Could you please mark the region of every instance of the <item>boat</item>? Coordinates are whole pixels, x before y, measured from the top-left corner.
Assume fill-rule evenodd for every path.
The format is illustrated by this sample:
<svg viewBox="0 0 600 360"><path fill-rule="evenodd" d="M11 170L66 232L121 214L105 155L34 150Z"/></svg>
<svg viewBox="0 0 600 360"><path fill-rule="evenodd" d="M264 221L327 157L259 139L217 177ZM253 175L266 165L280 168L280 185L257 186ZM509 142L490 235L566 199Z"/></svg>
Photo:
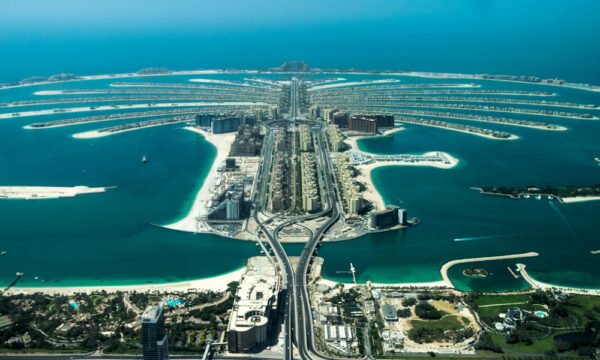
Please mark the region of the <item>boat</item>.
<svg viewBox="0 0 600 360"><path fill-rule="evenodd" d="M1 251L0 254L0 256L3 256L7 254L7 251Z"/></svg>
<svg viewBox="0 0 600 360"><path fill-rule="evenodd" d="M537 200L541 200L542 196L541 198L541 195L537 195L536 198Z"/></svg>
<svg viewBox="0 0 600 360"><path fill-rule="evenodd" d="M20 277L24 276L24 273L22 272L17 272L16 275L18 277Z"/></svg>
<svg viewBox="0 0 600 360"><path fill-rule="evenodd" d="M141 159L142 163L146 164L148 161L148 159L146 155L143 155L142 160Z"/></svg>
<svg viewBox="0 0 600 360"><path fill-rule="evenodd" d="M594 160L599 163L600 163L600 157L595 157Z"/></svg>
<svg viewBox="0 0 600 360"><path fill-rule="evenodd" d="M528 198L531 196L529 194L525 194L524 197L524 198Z"/></svg>

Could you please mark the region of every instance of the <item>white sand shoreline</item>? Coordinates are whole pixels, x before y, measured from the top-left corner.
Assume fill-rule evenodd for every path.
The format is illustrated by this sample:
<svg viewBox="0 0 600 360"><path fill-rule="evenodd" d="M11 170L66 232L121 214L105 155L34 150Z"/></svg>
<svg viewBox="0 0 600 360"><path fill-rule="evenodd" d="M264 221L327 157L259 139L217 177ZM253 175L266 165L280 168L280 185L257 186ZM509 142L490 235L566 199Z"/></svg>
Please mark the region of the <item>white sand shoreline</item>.
<svg viewBox="0 0 600 360"><path fill-rule="evenodd" d="M518 83L532 85L560 87L595 92L600 92L600 86L567 82L562 84L548 83L537 83L506 79L483 78L484 74L441 73L431 72L413 72L407 71L371 73L373 72L356 72L339 70L341 71L325 71L315 72L315 74L363 75L382 76L400 76L430 78L453 79L468 79L486 81L494 81ZM250 70L234 70L209 69L205 70L192 70L170 71L163 73L149 74L127 73L88 75L79 76L75 79L55 81L44 81L22 84L0 87L0 90L22 87L71 82L95 80L127 78L142 77L155 77L185 75L203 75L226 74L294 74L290 72L281 72ZM474 87L472 83L464 87Z"/></svg>
<svg viewBox="0 0 600 360"><path fill-rule="evenodd" d="M526 265L521 263L517 263L517 269L520 274L526 282L528 282L533 289L550 290L557 290L573 294L600 295L600 289L592 289L571 287L545 283L537 280L531 277L526 270Z"/></svg>
<svg viewBox="0 0 600 360"><path fill-rule="evenodd" d="M245 267L243 267L228 273L208 278L168 283L129 285L86 286L45 287L13 287L5 294L32 294L37 292L56 295L60 294L69 295L77 293L89 293L105 291L111 293L119 291L124 292L182 292L206 290L217 291L223 291L227 289L227 284L233 281L239 281L245 271Z"/></svg>
<svg viewBox="0 0 600 360"><path fill-rule="evenodd" d="M210 192L218 178L217 168L224 162L228 155L236 133L216 134L209 133L199 128L187 125L184 129L195 132L201 135L215 147L217 151L217 155L213 161L213 164L196 195L193 203L187 215L181 219L173 223L161 226L169 229L196 233L199 231L197 218L206 214L206 204L210 197Z"/></svg>
<svg viewBox="0 0 600 360"><path fill-rule="evenodd" d="M567 197L561 198L561 202L566 203L575 203L591 201L595 201L600 200L600 196L580 196L576 197Z"/></svg>
<svg viewBox="0 0 600 360"><path fill-rule="evenodd" d="M72 137L78 139L88 139L105 137L109 136L137 130L141 130L154 127L172 125L177 124L183 122L188 122L193 120L191 119L186 119L181 121L173 122L169 122L154 124L143 126L127 128L122 130L110 131L104 131L94 130L73 134Z"/></svg>
<svg viewBox="0 0 600 360"><path fill-rule="evenodd" d="M377 168L387 166L428 166L443 169L449 169L454 167L459 163L459 159L455 158L449 154L444 152L440 152L450 161L450 164L444 164L437 162L421 161L423 162L408 163L377 162L355 166L361 173L357 176L356 181L364 183L367 189L362 194L364 198L372 203L376 210L383 210L386 205L381 194L374 185L372 177L372 171ZM358 143L359 140L367 138L373 138L377 136L359 136L357 137L349 137L344 140L346 144L350 146L351 150L356 151L360 151ZM385 132L383 136L391 136L393 133L405 130L403 127L398 127ZM421 155L433 155L439 152L428 152Z"/></svg>
<svg viewBox="0 0 600 360"><path fill-rule="evenodd" d="M115 187L92 187L84 186L62 187L40 186L0 186L0 199L24 199L28 200L45 199L53 199L73 197L84 194L101 193L113 188Z"/></svg>

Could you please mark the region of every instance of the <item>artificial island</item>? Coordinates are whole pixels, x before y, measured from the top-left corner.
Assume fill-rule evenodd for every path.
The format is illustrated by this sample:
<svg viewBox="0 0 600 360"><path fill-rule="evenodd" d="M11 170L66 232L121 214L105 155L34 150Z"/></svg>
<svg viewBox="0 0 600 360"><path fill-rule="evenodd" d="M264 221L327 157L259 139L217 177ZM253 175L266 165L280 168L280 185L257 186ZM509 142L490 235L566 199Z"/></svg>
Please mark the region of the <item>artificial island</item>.
<svg viewBox="0 0 600 360"><path fill-rule="evenodd" d="M351 283L343 284L323 279L320 272L325 260L318 256L322 242L348 240L376 232L409 231L422 221L400 203L385 203L371 178L371 170L385 166L414 166L453 169L461 162L457 157L434 148L421 153L383 155L360 150L358 139L389 136L413 125L471 135L484 142L511 143L521 139L504 127L518 127L533 131L566 132L566 126L534 120L541 117L586 121L598 120L596 105L546 100L552 92L480 89L479 84L459 82L401 83L395 78L348 82L333 71L316 80L303 77L307 65L297 62L282 65L280 79L260 78L260 72L247 72L244 81L193 78L187 83L121 81L128 76L106 76L87 79L68 75L4 86L26 86L30 83L91 80L120 80L110 83L110 89L76 89L36 91L36 97L64 97L0 103L0 119L16 119L61 115L61 119L26 123L22 130L32 132L104 122L109 126L74 133L71 137L81 142L150 128L180 124L185 131L197 133L216 147L217 154L186 215L174 223L153 225L189 233L210 233L241 240L255 241L263 256L248 258L246 268L232 275L213 279L214 286L201 280L168 284L87 288L37 288L17 287L21 273L2 293L3 308L10 315L0 317L0 329L9 329L3 339L8 348L99 349L107 353L138 352L148 359L168 359L169 348L185 353L202 351L204 358L282 358L323 359L442 355L459 358L500 357L503 352L529 354L527 346L536 343L542 354L587 354L599 344L597 327L600 310L598 291L554 286L535 280L527 272L524 264L511 264L507 268L511 276L530 285L526 291L507 294L464 293L455 288L448 274L450 267L463 266L463 277L475 281L494 277L496 273L474 263L536 258L536 251L452 260L441 266L439 281L393 285L371 283L357 284L354 265L350 264ZM79 195L100 196L115 184L104 187L52 187L8 186L0 189L0 198L39 200ZM438 74L447 80L477 79L539 83L534 79ZM130 76L211 75L215 72L175 73L160 69L146 69ZM556 82L542 84L597 92L597 87ZM288 256L284 243L300 243L299 256ZM142 166L153 166L153 157L142 156ZM595 199L596 192L579 192L575 195ZM568 197L575 193L565 190L552 195ZM523 192L520 188L497 191L510 194ZM27 312L33 305L42 309L32 315ZM100 319L94 327L86 324L92 318ZM493 125L488 128L476 126L472 122ZM428 78L435 74L412 74Z"/></svg>

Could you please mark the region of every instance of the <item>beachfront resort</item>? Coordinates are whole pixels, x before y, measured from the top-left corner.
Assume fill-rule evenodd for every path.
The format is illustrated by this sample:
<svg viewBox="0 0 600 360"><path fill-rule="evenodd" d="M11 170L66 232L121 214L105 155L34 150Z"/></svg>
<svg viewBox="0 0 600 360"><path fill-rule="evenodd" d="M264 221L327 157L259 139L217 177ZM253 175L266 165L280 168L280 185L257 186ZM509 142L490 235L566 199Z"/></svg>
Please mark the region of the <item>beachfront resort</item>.
<svg viewBox="0 0 600 360"><path fill-rule="evenodd" d="M500 158L503 150L534 137L569 137L575 125L600 120L598 105L558 97L558 90L597 92L596 87L530 78L510 78L481 75L310 70L303 62L289 62L279 68L256 70L171 71L164 69L143 69L136 73L90 76L64 75L3 85L0 91L31 90L27 99L4 99L0 105L0 121L19 123L18 132L42 140L60 131L82 153L99 146L106 152L111 139L134 139L136 157L118 153L140 178L163 162L176 162L181 154L165 157L147 152L141 139L151 133L155 142L168 137L210 144L213 156L193 153L193 161L208 163L187 199L186 211L171 221L137 220L136 227L165 236L189 236L185 241L201 242L209 236L252 245L255 255L239 260L228 273L202 279L177 274L162 281L154 279L124 284L97 279L85 286L64 286L60 277L28 272L27 267L13 269L2 297L0 346L6 352L31 351L77 354L94 351L108 355L131 354L163 359L172 354L222 358L255 355L271 358L320 359L440 355L461 358L501 358L504 354L546 356L593 356L599 344L600 296L593 288L554 284L536 278L534 266L525 266L543 256L546 249L533 241L513 250L503 247L458 251L423 260L434 272L411 281L410 266L389 271L410 280L376 281L365 274L370 263L341 260L345 268L326 269L336 260L326 254L327 246L352 246L365 239L381 239L368 246L373 252L390 237L405 238L432 231L437 221L420 203L391 196L391 189L379 185L387 179L400 180L414 172L426 174L422 185L436 177L451 179L458 169L480 165L463 159L460 152L446 151L448 142L460 145L468 140L491 148L488 163ZM99 177L108 183L79 183L88 176L79 174L75 183L0 184L0 202L46 206L74 201L101 201L111 196L134 197L139 195L113 176ZM489 182L451 188L455 192L464 191L476 201L498 201L521 198L545 199L561 217L558 205L599 200L597 184L553 184L534 186L506 186ZM476 285L500 278L509 283L506 289L477 292ZM456 247L504 235L456 237L451 240ZM434 253L438 247L423 243L420 253ZM588 248L579 255L597 258L597 248ZM202 254L226 262L228 256L212 255L214 248ZM425 131L424 141L408 142L420 131ZM523 200L506 206L537 206ZM471 186L483 193L507 197L488 197L472 192ZM2 250L3 260L14 256L12 250ZM391 149L371 151L380 142ZM581 160L597 170L595 160ZM398 257L410 251L394 248ZM397 176L383 176L388 171L400 171ZM437 191L431 187L432 209ZM80 172L94 172L93 163Z"/></svg>

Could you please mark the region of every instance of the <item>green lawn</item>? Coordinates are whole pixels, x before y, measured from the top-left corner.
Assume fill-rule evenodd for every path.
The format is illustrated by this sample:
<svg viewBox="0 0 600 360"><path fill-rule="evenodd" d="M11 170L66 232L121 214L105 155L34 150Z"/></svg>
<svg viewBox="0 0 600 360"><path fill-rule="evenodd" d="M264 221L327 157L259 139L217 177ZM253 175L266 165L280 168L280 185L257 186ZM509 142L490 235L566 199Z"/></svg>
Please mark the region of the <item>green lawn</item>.
<svg viewBox="0 0 600 360"><path fill-rule="evenodd" d="M530 298L530 294L513 294L509 295L482 295L477 298L474 302L479 306L485 305L500 304L506 304L524 302L528 302Z"/></svg>
<svg viewBox="0 0 600 360"><path fill-rule="evenodd" d="M423 320L411 320L411 325L415 328L436 329L440 329L444 331L449 330L458 330L464 327L461 323L456 316L446 316L438 320L433 320L429 321Z"/></svg>
<svg viewBox="0 0 600 360"><path fill-rule="evenodd" d="M523 343L509 344L506 343L506 337L501 335L490 334L491 338L496 344L500 346L507 352L513 351L525 353L542 353L548 350L553 350L555 347L555 343L552 336L547 337L543 339L534 341L532 345L527 345Z"/></svg>
<svg viewBox="0 0 600 360"><path fill-rule="evenodd" d="M578 295L573 295L568 302L574 305L567 305L569 311L573 313L577 316L580 321L585 321L585 314L587 311L591 311L598 316L600 316L600 312L594 310L594 305L600 305L600 296Z"/></svg>

